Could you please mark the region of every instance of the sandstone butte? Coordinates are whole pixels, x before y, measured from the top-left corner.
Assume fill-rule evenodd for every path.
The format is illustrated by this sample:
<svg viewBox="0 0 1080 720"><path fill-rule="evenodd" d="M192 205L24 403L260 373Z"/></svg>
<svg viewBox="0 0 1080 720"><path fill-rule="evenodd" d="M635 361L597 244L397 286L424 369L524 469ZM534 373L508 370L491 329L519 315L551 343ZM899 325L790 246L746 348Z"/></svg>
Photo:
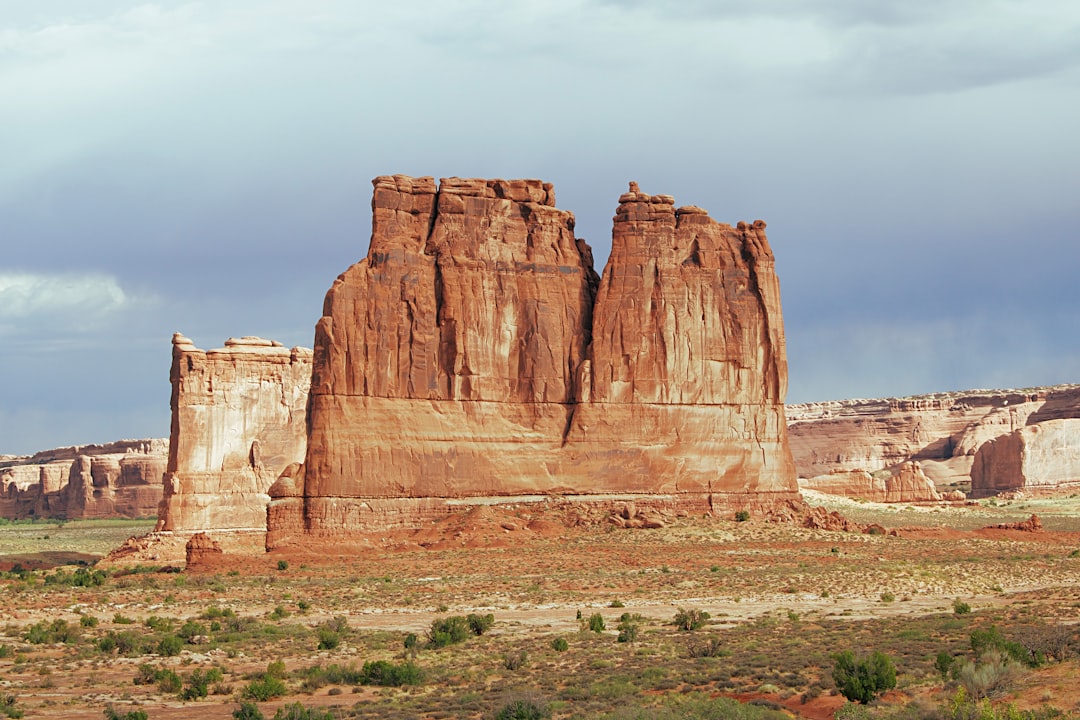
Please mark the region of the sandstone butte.
<svg viewBox="0 0 1080 720"><path fill-rule="evenodd" d="M10 519L43 518L82 519L118 517L141 518L155 516L162 493L161 477L166 463L167 441L162 439L123 440L105 444L68 447L49 450L25 457L5 457L0 460L0 517Z"/></svg>
<svg viewBox="0 0 1080 720"><path fill-rule="evenodd" d="M289 464L303 459L306 440L306 407L311 374L311 351L303 348L288 349L275 342L255 337L229 338L223 348L206 351L196 348L191 340L177 332L173 338L171 377L171 425L168 460L163 479L164 490L158 511L157 533L162 537L175 533L182 536L213 528L216 538L229 550L261 548L264 543L269 487ZM186 539L178 536L173 554L182 551Z"/></svg>
<svg viewBox="0 0 1080 720"><path fill-rule="evenodd" d="M590 247L574 235L574 216L555 207L552 185L540 181L412 178L400 175L375 179L370 252L332 284L315 335L305 462L288 467L270 490L267 545L397 527L414 527L464 505L563 496L601 503L632 499L642 505L697 512L767 507L799 498L783 413L787 373L779 288L763 222L720 225L698 207L676 207L671 196L643 194L633 182L615 212L611 256L601 279L594 272Z"/></svg>
<svg viewBox="0 0 1080 720"><path fill-rule="evenodd" d="M1005 491L1038 494L1072 492L1080 481L1080 386L1066 385L1024 390L976 390L882 400L857 400L788 405L790 443L803 488L873 500L890 484L901 490L906 502L935 499L930 491L920 498L920 488L930 489L914 476L901 477L907 464L913 463L940 491L970 481L972 497L988 497ZM943 492L945 500L956 496L956 490ZM866 475L881 484L871 488Z"/></svg>

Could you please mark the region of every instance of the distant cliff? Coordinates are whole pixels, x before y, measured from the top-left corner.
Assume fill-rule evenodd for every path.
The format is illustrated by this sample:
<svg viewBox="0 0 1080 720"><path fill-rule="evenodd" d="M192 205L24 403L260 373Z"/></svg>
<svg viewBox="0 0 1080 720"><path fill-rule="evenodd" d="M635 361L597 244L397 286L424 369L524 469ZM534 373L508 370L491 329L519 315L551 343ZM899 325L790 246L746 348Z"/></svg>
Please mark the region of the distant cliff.
<svg viewBox="0 0 1080 720"><path fill-rule="evenodd" d="M11 519L40 518L78 519L117 517L142 518L155 516L162 496L162 477L166 464L168 441L163 439L125 440L101 445L75 446L44 451L28 457L5 456L0 462L0 517Z"/></svg>
<svg viewBox="0 0 1080 720"><path fill-rule="evenodd" d="M872 474L896 470L909 461L915 461L939 489L970 483L970 493L977 498L1005 491L1054 492L1080 483L1080 469L1069 458L1076 457L1080 441L1080 385L1064 385L1020 390L976 390L880 400L852 400L788 405L787 412L791 449L800 477L836 486L844 471L867 471Z"/></svg>

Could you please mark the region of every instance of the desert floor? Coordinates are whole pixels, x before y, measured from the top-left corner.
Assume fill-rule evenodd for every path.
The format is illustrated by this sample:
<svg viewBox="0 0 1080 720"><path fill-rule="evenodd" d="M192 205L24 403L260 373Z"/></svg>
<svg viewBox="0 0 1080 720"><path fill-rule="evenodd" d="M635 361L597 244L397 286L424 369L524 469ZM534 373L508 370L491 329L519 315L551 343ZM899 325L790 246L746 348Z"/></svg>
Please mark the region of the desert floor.
<svg viewBox="0 0 1080 720"><path fill-rule="evenodd" d="M815 496L809 500L861 523L877 523L896 535L808 530L791 523L681 518L658 530L628 530L604 524L568 528L561 517L528 507L477 509L427 529L307 552L276 552L253 558L228 557L201 572L146 567L95 572L94 560L126 537L150 529L139 521L0 525L0 714L50 718L148 717L153 718L229 718L248 699L268 718L294 702L335 717L488 718L518 699L560 718L711 717L831 717L846 704L832 682L833 653L883 651L895 661L898 687L864 709L862 717L958 717L959 677L943 677L935 666L939 652L977 668L970 635L994 626L1004 639L1031 650L1057 641L1057 656L1033 667L1012 662L987 695L1003 714L1008 703L1032 717L1080 717L1080 498L925 507L877 505ZM431 647L428 636L436 620L471 614L495 618L485 633L445 647ZM413 673L409 684L393 687L362 669L380 660ZM689 632L671 624L679 609L708 612L707 623ZM1043 520L1041 532L984 528L1025 519L1034 512ZM605 621L602 633L586 627L596 613Z"/></svg>

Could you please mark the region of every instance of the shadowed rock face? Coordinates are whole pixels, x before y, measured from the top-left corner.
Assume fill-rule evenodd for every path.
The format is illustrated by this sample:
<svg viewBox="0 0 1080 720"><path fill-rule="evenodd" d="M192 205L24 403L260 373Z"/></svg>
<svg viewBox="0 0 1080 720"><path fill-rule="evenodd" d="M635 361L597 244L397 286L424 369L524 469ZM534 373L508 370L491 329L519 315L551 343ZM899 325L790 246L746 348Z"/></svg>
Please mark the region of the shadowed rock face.
<svg viewBox="0 0 1080 720"><path fill-rule="evenodd" d="M763 223L733 227L714 222L700 208L675 208L671 197L642 194L634 184L620 199L613 232L613 251L602 281L595 276L589 246L573 236L574 216L555 207L551 185L534 180L441 180L392 176L374 180L373 233L368 256L340 276L329 291L316 329L306 461L288 468L270 492L269 545L304 535L344 535L354 531L416 524L450 510L455 503L516 496L629 494L688 509L764 505L797 497L794 468L787 445L783 406L787 373L778 286Z"/></svg>

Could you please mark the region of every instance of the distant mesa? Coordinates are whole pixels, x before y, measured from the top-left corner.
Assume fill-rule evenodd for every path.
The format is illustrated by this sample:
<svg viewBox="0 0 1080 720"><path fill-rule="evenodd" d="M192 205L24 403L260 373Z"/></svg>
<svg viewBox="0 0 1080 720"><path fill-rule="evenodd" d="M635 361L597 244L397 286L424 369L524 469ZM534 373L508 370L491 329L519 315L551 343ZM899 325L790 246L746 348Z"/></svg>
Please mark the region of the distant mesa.
<svg viewBox="0 0 1080 720"><path fill-rule="evenodd" d="M791 405L787 407L791 448L803 488L869 500L895 495L885 487L896 484L908 465L914 463L945 500L961 499L961 491L977 499L1002 493L1048 495L1075 492L1080 485L1080 385L1063 385L1022 390L977 390L878 400L857 400ZM909 502L934 501L932 493L917 497L925 485L913 478L900 481L902 499L885 501Z"/></svg>
<svg viewBox="0 0 1080 720"><path fill-rule="evenodd" d="M48 450L24 457L4 456L0 463L0 517L11 519L45 518L78 519L123 517L142 518L155 516L162 494L161 476L166 464L168 441L163 439L123 440L100 445L77 446Z"/></svg>

